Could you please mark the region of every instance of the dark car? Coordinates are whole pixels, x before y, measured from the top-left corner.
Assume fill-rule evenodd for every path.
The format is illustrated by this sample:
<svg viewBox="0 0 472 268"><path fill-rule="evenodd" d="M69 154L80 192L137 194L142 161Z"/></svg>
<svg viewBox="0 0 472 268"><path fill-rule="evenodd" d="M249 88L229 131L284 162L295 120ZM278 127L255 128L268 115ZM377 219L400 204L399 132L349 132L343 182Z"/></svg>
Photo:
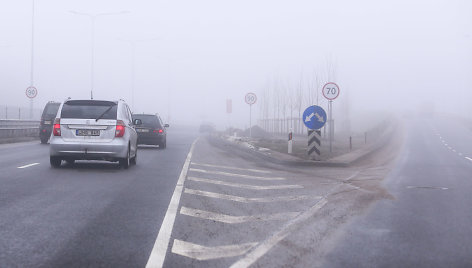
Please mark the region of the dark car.
<svg viewBox="0 0 472 268"><path fill-rule="evenodd" d="M61 103L57 102L49 101L46 105L43 111L40 122L39 131L39 135L41 143L43 144L47 143L47 142L51 135L52 131L53 123Z"/></svg>
<svg viewBox="0 0 472 268"><path fill-rule="evenodd" d="M142 123L139 127L135 127L138 135L138 144L151 145L157 145L162 149L166 148L166 135L167 133L166 128L170 126L167 124L163 124L162 120L159 115L155 114L133 114L133 120L140 119Z"/></svg>

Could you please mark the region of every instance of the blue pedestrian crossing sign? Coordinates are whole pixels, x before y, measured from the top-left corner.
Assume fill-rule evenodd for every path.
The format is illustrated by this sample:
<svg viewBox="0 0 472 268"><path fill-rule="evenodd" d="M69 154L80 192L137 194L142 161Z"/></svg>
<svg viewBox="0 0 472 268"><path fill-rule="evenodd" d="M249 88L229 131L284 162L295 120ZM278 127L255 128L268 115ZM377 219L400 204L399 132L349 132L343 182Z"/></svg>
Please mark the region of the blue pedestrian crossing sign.
<svg viewBox="0 0 472 268"><path fill-rule="evenodd" d="M319 106L313 105L305 109L302 119L307 128L312 129L321 129L325 124L327 120L327 116L326 113L323 108Z"/></svg>

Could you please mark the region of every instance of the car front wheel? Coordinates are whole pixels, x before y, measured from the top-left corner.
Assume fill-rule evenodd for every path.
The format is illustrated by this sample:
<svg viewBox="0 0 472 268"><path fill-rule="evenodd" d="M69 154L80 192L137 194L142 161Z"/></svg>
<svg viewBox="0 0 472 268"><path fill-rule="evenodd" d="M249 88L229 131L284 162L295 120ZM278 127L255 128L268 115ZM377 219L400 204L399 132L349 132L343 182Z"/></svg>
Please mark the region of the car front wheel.
<svg viewBox="0 0 472 268"><path fill-rule="evenodd" d="M131 164L136 165L137 161L137 157L138 151L136 147L136 150L135 155L131 160Z"/></svg>

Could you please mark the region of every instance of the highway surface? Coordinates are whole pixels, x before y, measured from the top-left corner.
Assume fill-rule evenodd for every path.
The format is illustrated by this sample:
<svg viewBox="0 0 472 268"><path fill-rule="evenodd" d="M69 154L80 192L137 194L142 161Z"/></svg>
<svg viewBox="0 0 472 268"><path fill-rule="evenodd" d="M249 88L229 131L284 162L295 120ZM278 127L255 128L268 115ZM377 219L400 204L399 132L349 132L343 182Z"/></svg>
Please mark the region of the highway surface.
<svg viewBox="0 0 472 268"><path fill-rule="evenodd" d="M426 119L419 118L411 120L406 124L408 130L406 139L394 169L386 179L384 184L393 198L380 201L370 208L367 214L359 217L343 230L343 234L335 249L330 254L323 266L330 267L472 267L472 122L450 117L439 117Z"/></svg>
<svg viewBox="0 0 472 268"><path fill-rule="evenodd" d="M137 166L133 166L126 170L118 168L116 163L102 162L79 162L72 166L63 165L60 169L50 168L48 146L34 142L0 145L0 267L95 267L99 266L114 267L144 267L148 259L183 165L191 145L198 134L195 129L177 130L170 127L167 149L163 150L151 147L140 147Z"/></svg>
<svg viewBox="0 0 472 268"><path fill-rule="evenodd" d="M138 165L127 170L119 169L115 163L85 161L55 169L50 168L48 161L48 146L33 142L0 145L0 263L3 267L217 267L472 267L472 226L472 134L472 123L452 118L424 119L411 119L375 154L351 167L310 167L277 165L261 158L247 150L215 137L198 135L194 130L169 128L168 149L162 150L150 147L139 147Z"/></svg>

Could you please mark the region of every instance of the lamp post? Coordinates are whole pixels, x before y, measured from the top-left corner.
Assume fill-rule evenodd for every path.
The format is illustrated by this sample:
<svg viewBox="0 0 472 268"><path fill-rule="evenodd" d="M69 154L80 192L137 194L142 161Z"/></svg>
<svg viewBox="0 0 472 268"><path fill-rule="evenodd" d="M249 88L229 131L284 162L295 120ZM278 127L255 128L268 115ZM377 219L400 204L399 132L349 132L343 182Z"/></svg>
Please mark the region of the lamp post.
<svg viewBox="0 0 472 268"><path fill-rule="evenodd" d="M91 89L90 93L91 95L91 99L93 99L94 81L94 61L95 47L94 49L95 43L95 21L97 17L103 16L114 15L118 15L130 13L129 11L112 12L104 13L92 14L81 12L73 11L69 11L73 14L77 15L81 15L89 17L91 20L91 69L90 67L91 73Z"/></svg>
<svg viewBox="0 0 472 268"><path fill-rule="evenodd" d="M35 0L32 0L32 10L31 29L31 53L30 72L30 88L34 86L34 35L35 29L34 25L35 17ZM30 98L30 107L29 118L32 119L33 117L33 98Z"/></svg>
<svg viewBox="0 0 472 268"><path fill-rule="evenodd" d="M131 53L131 98L132 98L131 102L131 106L132 110L136 107L134 105L135 81L135 75L136 55L136 43L141 42L149 42L154 41L160 39L158 38L152 38L148 39L143 39L139 40L133 39L117 39L120 41L126 42L130 44L132 50Z"/></svg>

